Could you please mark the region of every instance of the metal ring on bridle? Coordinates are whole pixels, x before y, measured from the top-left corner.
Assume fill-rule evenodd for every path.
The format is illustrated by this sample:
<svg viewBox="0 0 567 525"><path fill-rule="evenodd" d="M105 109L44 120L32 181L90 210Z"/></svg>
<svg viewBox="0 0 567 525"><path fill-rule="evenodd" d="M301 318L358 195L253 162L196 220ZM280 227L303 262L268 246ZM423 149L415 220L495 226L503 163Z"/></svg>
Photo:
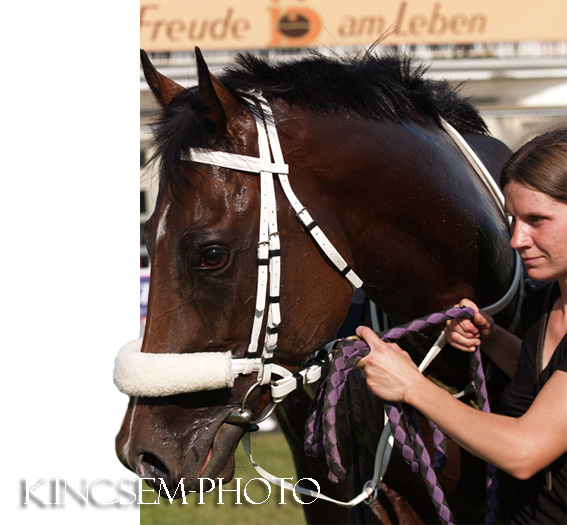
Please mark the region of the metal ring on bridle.
<svg viewBox="0 0 567 525"><path fill-rule="evenodd" d="M260 386L261 383L257 382L250 387L244 396L241 403L241 407L240 409L243 413L246 409L246 403L250 394L256 387Z"/></svg>
<svg viewBox="0 0 567 525"><path fill-rule="evenodd" d="M238 412L233 412L224 420L229 423L238 425L247 424L258 424L270 417L275 410L276 404L272 400L269 410L265 412L264 416L259 419L252 420L252 411L246 408L246 404L249 396L256 387L262 384L256 381L247 391L243 398Z"/></svg>
<svg viewBox="0 0 567 525"><path fill-rule="evenodd" d="M367 505L371 505L377 498L378 494L378 487L373 479L369 479L363 486L362 490L363 494L365 491L369 496L364 501Z"/></svg>
<svg viewBox="0 0 567 525"><path fill-rule="evenodd" d="M253 421L251 423L258 424L264 421L270 417L274 411L277 405L275 402L271 401L269 410L266 412L264 416L260 418Z"/></svg>

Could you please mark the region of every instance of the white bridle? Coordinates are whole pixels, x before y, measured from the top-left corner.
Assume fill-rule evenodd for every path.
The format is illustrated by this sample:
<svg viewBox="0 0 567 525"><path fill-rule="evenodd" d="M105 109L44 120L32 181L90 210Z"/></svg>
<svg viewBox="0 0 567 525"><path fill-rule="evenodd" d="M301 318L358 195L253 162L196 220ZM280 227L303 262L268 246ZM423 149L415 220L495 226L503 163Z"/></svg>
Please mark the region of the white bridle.
<svg viewBox="0 0 567 525"><path fill-rule="evenodd" d="M324 357L294 374L273 361L281 320L280 301L281 251L278 228L275 189L276 176L298 219L340 274L348 280L354 289L362 288L363 282L338 252L294 193L289 182L289 167L284 161L272 111L268 103L259 92L250 92L249 107L256 121L260 157L255 157L203 149L190 149L188 161L252 173L259 173L261 190L259 241L257 254L258 272L255 312L250 342L245 358L234 358L230 352L202 352L187 354L167 354L141 353L142 337L121 347L115 360L114 381L119 390L131 396L156 397L233 387L236 377L257 372L258 378L242 399L240 413L236 413L237 423L248 423L251 419L250 411L245 408L248 395L257 386L270 384L273 407L290 393L303 385L317 382L321 378L323 367L326 361ZM251 455L247 433L242 442L256 470L266 479L279 486L346 507L351 507L370 498L375 491L386 470L393 441L387 421L377 448L373 477L358 496L347 502L339 501L301 487L294 486L264 470L255 463ZM505 218L504 199L498 187L474 151L454 128L442 119L442 126L465 156L486 186ZM520 287L521 277L521 260L516 252L514 278L506 294L495 303L483 308L492 316L508 306ZM446 344L443 332L419 366L420 371L424 371ZM267 320L262 352L258 355L261 331L267 311ZM377 318L373 302L373 318ZM332 342L326 348L331 351ZM273 375L281 377L273 381Z"/></svg>
<svg viewBox="0 0 567 525"><path fill-rule="evenodd" d="M256 372L259 378L254 386L270 384L272 400L277 403L284 399L289 393L303 385L320 380L323 361L319 361L301 370L295 374L272 361L277 344L281 318L280 301L281 250L278 228L275 189L276 176L298 219L330 261L355 289L362 287L363 282L334 247L292 190L288 176L289 167L284 160L272 111L262 93L250 92L249 107L255 119L258 135L259 157L201 149L192 149L184 160L252 173L259 173L261 191L259 239L257 252L258 272L255 311L250 341L245 358L235 358L228 352L202 352L187 354L163 354L141 353L142 338L130 342L120 350L115 360L114 381L119 390L131 396L154 397L233 387L235 377ZM464 154L493 196L504 216L504 199L499 189L478 157L456 130L446 122L441 121L445 130ZM504 309L511 301L520 285L521 263L516 252L516 267L513 281L507 293L497 302L483 309L492 315ZM260 337L267 311L267 321L262 350L259 356ZM279 376L279 380L273 380L271 376Z"/></svg>
<svg viewBox="0 0 567 525"><path fill-rule="evenodd" d="M275 176L279 182L298 219L340 274L348 280L355 290L364 284L335 248L294 193L289 182L289 167L284 161L271 107L260 93L250 93L253 97L249 106L255 120L258 134L259 158L231 153L193 148L184 160L253 173L259 173L261 192L259 238L257 255L258 271L255 311L250 342L244 358L233 358L230 353L206 352L187 354L159 354L141 353L141 339L131 342L120 350L115 362L114 380L119 390L131 396L161 396L231 387L236 377L258 372L258 385L271 384L271 397L276 404L299 386L319 381L321 374L321 362L301 370L295 375L288 370L273 362L273 354L277 347L279 327L281 322L280 297L281 251L277 220L277 211L275 191ZM264 341L259 356L260 336L267 312L267 320ZM272 381L272 375L280 376L279 380ZM254 99L260 105L263 115L255 104Z"/></svg>

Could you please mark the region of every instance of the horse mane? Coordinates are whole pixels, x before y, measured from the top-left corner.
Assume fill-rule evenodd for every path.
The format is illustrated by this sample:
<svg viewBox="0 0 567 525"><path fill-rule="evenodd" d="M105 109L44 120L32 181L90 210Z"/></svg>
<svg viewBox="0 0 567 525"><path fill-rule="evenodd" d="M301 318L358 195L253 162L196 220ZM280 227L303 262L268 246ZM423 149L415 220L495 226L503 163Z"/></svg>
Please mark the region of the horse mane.
<svg viewBox="0 0 567 525"><path fill-rule="evenodd" d="M455 88L446 81L433 80L425 77L428 66L423 64L415 65L411 56L394 53L378 56L371 53L372 49L353 57L325 56L313 50L307 57L291 61L272 64L262 58L246 53L237 55L236 60L220 78L234 94L253 89L261 91L268 100L278 98L290 104L319 113L349 112L356 115L374 120L409 121L416 113L433 118L438 124L441 117L460 131L488 132L486 125L475 108L464 98L459 95L459 86Z"/></svg>
<svg viewBox="0 0 567 525"><path fill-rule="evenodd" d="M458 130L488 133L486 125L476 109L459 94L459 86L455 88L447 82L426 78L427 65L415 65L412 57L395 53L377 56L371 50L352 57L325 56L313 50L307 57L287 62L271 63L267 60L247 53L238 54L233 64L217 77L240 101L249 90L260 90L269 101L280 99L291 105L320 114L346 112L365 118L379 121L388 120L399 123L410 121L418 115L438 123L442 117ZM213 124L204 117L206 111L196 86L179 93L164 111L153 127L156 148L153 160L160 160L161 179L175 179L181 153L192 147L231 148L225 139L217 134Z"/></svg>

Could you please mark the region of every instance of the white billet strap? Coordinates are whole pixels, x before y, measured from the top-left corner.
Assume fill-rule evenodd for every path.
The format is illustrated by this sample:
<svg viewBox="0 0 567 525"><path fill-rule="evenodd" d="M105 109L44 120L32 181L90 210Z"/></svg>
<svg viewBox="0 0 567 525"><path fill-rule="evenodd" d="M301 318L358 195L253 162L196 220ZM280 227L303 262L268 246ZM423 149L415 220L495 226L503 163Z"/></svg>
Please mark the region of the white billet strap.
<svg viewBox="0 0 567 525"><path fill-rule="evenodd" d="M251 337L248 349L248 355L253 356L257 355L261 331L265 314L266 303L267 299L268 282L269 240L268 215L268 210L265 204L267 197L266 177L260 176L260 182L261 201L260 212L259 241L257 251L257 261L258 271L255 309Z"/></svg>
<svg viewBox="0 0 567 525"><path fill-rule="evenodd" d="M260 228L267 232L269 281L268 300L268 314L264 344L261 357L263 365L258 374L258 381L264 385L269 383L271 379L273 355L277 346L279 326L281 322L280 297L281 256L277 217L277 206L275 192L273 172L261 170L260 175L262 191L261 207L263 216ZM260 159L265 166L270 163L270 145L266 129L270 124L262 122L262 118L256 106L252 104L250 108L254 116L257 128ZM284 164L282 156L280 165Z"/></svg>

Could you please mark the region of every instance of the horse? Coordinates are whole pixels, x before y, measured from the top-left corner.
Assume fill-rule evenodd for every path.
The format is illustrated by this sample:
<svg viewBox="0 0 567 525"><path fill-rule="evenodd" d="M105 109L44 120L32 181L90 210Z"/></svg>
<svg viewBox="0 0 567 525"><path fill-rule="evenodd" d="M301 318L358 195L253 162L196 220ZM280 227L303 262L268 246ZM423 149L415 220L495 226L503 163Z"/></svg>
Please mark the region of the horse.
<svg viewBox="0 0 567 525"><path fill-rule="evenodd" d="M487 188L443 127L445 122L458 131L495 179L511 151L490 135L477 110L446 82L426 78L426 68L405 55L376 53L371 49L352 57L324 56L315 52L299 60L274 64L244 52L220 75L212 75L199 49L195 48L199 84L186 89L157 71L143 50L140 55L145 78L161 109L154 127L155 161L159 170L159 190L154 213L143 228L151 263L151 282L145 331L137 349L142 358L157 358L142 381L152 382L158 374L167 383L182 366L182 358L194 358L187 367L195 388L153 391L134 388L115 445L120 462L142 477L162 480L172 494L183 479L187 490L195 490L200 479L230 479L235 475L234 453L242 437L271 402L274 373L294 377L340 330L351 311L354 289L359 288L395 325L453 305L466 296L481 305L493 304L505 295L514 279L515 263L505 216ZM383 403L369 392L357 369L351 373L337 423L339 445L347 473L338 483L327 480L328 467L323 457L307 457L304 452L304 427L314 389L309 385L297 388L278 403L276 414L292 450L298 478L316 479L324 493L337 498L350 499L371 472L377 442L384 425ZM386 523L430 523L438 520L421 478L407 466L395 448L377 500L351 516L354 521ZM439 478L457 522L482 522L484 472L482 464L449 440L448 464ZM467 357L448 345L430 367L433 379L460 390L471 381ZM352 511L318 500L303 507L309 523L346 523ZM220 385L209 384L224 372L201 363L226 355L235 362L258 363ZM411 337L403 346L416 362L421 361L435 333ZM520 301L515 295L498 316L500 324L510 323ZM270 120L280 151L263 146L263 127ZM496 402L503 379L495 372L489 389ZM257 298L263 297L275 319L266 318ZM293 192L274 174L284 173ZM271 226L277 214L277 233ZM271 191L262 185L270 179Z"/></svg>

